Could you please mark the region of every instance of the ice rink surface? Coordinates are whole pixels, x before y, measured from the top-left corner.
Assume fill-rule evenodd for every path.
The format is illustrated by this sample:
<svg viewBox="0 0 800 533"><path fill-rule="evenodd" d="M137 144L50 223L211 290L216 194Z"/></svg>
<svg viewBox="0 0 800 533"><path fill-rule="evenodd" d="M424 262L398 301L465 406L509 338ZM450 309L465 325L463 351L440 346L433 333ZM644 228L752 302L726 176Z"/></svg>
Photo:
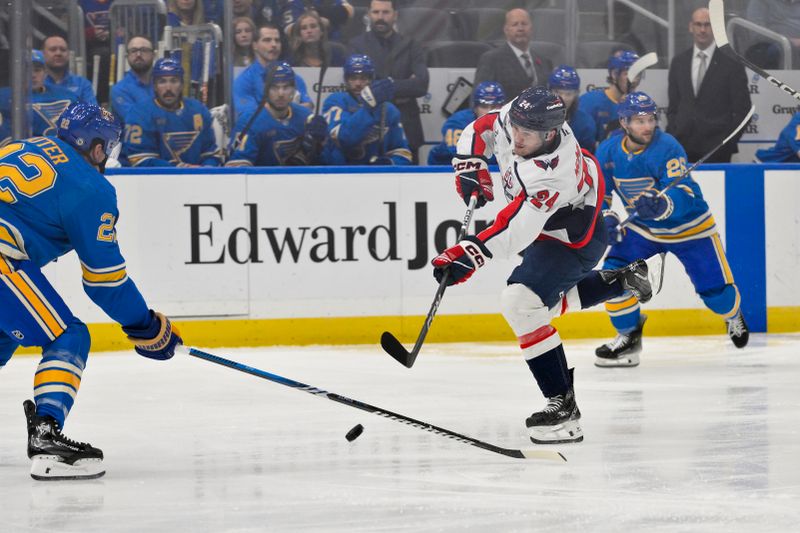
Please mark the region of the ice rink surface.
<svg viewBox="0 0 800 533"><path fill-rule="evenodd" d="M595 341L566 342L568 359L576 368L576 392L586 438L582 444L550 446L566 455L568 463L508 458L182 354L167 362L150 361L130 353L92 355L76 405L64 431L68 437L91 442L105 451L107 476L90 482L38 482L30 479L22 401L28 397L38 357L15 357L0 374L0 532L91 532L432 531L641 532L800 531L800 335L754 336L748 349L737 351L725 337L647 338L639 368L603 369L593 367ZM544 403L528 370L513 344L426 345L413 369L404 369L376 346L242 349L213 349L209 352L508 448L531 448L523 420ZM348 444L344 434L358 422L366 427L360 438Z"/></svg>

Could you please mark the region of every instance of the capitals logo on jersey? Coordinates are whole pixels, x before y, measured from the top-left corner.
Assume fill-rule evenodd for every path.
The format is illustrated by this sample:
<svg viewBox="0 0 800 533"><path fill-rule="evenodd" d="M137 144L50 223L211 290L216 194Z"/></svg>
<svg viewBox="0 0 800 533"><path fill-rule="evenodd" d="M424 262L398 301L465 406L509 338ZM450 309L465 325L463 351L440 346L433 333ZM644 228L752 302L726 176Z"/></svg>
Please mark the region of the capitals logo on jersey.
<svg viewBox="0 0 800 533"><path fill-rule="evenodd" d="M538 167L544 170L553 169L554 171L559 162L559 156L555 156L552 160L543 160L535 159L534 162Z"/></svg>

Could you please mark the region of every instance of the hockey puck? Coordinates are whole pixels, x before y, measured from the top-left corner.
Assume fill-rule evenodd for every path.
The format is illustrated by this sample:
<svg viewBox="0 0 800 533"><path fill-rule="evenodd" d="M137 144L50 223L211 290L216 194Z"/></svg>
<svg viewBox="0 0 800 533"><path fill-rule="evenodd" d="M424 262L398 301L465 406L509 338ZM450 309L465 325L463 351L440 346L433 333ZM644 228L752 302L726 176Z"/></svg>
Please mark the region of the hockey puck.
<svg viewBox="0 0 800 533"><path fill-rule="evenodd" d="M359 424L350 429L345 437L347 441L351 442L358 438L362 433L364 429L363 425Z"/></svg>

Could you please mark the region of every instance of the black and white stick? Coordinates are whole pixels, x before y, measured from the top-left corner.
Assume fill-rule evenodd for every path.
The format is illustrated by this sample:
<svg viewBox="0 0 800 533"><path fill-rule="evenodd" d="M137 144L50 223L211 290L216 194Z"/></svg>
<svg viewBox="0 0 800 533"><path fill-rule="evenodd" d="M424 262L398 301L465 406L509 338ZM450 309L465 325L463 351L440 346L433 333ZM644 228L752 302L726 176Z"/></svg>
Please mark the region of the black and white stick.
<svg viewBox="0 0 800 533"><path fill-rule="evenodd" d="M695 169L704 162L733 138L741 131L750 120L755 110L754 104L742 121L729 135L712 149L684 171L656 195L659 197L663 197L667 191L675 187L688 176ZM627 225L635 218L637 217L635 212L619 224L620 229Z"/></svg>
<svg viewBox="0 0 800 533"><path fill-rule="evenodd" d="M248 133L253 123L265 107L267 103L269 95L269 88L272 84L273 79L277 68L277 63L267 66L268 70L266 74L264 85L264 92L256 110L253 113L241 132L238 133L234 142L232 152L243 148Z"/></svg>
<svg viewBox="0 0 800 533"><path fill-rule="evenodd" d="M327 64L327 58L323 50L322 57L323 57L318 79L316 100L315 113L317 115L321 115L321 100L323 88L324 77L328 67Z"/></svg>
<svg viewBox="0 0 800 533"><path fill-rule="evenodd" d="M710 21L716 44L719 49L729 55L742 64L750 69L780 90L794 98L800 100L800 93L782 81L774 77L768 72L750 61L735 51L731 45L728 38L725 25L724 10L724 5L723 0L710 0L708 5Z"/></svg>
<svg viewBox="0 0 800 533"><path fill-rule="evenodd" d="M282 376L251 367L237 362L190 347L180 346L177 349L191 356L283 385L306 392L313 395L355 408L460 442L509 457L527 459L540 459L558 461L567 461L561 453L548 450L532 450L510 449L501 447L424 422L353 399L317 388Z"/></svg>
<svg viewBox="0 0 800 533"><path fill-rule="evenodd" d="M381 345L384 350L396 360L407 368L411 368L415 361L430 328L441 301L449 280L449 270L444 273L422 328L411 352L407 351L400 341L391 333L387 331L383 332L381 339ZM477 192L472 195L467 211L466 211L457 241L461 241L465 236L474 211L478 198Z"/></svg>

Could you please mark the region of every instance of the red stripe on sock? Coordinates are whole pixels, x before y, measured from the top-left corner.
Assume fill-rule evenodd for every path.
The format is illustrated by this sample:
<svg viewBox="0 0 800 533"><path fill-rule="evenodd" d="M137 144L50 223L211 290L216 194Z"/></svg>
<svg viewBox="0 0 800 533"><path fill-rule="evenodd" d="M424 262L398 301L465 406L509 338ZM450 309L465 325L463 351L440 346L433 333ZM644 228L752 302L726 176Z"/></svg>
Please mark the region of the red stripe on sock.
<svg viewBox="0 0 800 533"><path fill-rule="evenodd" d="M546 325L518 338L520 343L520 348L524 349L530 347L547 339L558 332L552 325Z"/></svg>

